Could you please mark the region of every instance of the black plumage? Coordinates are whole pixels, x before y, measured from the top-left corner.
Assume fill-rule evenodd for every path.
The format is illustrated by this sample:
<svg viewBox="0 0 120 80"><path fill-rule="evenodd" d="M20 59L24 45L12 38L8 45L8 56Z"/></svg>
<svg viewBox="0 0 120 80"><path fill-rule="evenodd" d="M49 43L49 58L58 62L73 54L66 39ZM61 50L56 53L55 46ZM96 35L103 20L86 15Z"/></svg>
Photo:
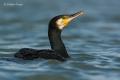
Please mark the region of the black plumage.
<svg viewBox="0 0 120 80"><path fill-rule="evenodd" d="M70 57L68 54L64 44L62 41L61 36L62 29L66 26L67 26L68 23L75 18L79 16L83 15L83 12L79 11L81 12L74 13L76 14L68 15L60 15L53 18L49 23L48 35L51 47L51 50L43 49L44 50L39 50L28 48L24 48L20 49L17 53L16 52L14 56L17 58L20 58L26 60L31 60L39 58L48 59L52 59L60 61L66 61L66 59Z"/></svg>

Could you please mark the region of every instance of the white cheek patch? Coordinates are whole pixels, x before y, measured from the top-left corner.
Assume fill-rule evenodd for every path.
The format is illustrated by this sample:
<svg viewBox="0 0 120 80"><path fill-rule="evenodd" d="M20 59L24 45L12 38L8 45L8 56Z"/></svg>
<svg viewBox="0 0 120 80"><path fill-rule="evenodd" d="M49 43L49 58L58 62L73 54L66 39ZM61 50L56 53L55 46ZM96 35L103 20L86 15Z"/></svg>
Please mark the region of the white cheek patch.
<svg viewBox="0 0 120 80"><path fill-rule="evenodd" d="M59 29L63 29L64 27L63 19L61 18L62 19L58 19L56 23L57 23Z"/></svg>

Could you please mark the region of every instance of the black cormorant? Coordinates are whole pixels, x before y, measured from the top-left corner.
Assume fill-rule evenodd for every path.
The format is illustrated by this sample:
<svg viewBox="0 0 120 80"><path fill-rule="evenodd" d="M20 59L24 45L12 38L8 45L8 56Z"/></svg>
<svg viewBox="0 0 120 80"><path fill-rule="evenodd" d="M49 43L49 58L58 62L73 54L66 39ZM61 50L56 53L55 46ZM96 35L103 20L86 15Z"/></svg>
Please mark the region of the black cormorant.
<svg viewBox="0 0 120 80"><path fill-rule="evenodd" d="M16 52L14 56L17 58L25 59L26 60L30 60L38 58L49 59L54 59L60 61L64 61L71 56L68 55L68 54L63 42L61 38L61 33L64 27L65 28L68 24L68 23L72 22L71 21L79 16L82 16L84 13L81 11L70 15L60 15L53 18L49 23L48 35L51 47L52 50L46 49L42 50L38 50L29 48L24 48L20 49L17 53Z"/></svg>

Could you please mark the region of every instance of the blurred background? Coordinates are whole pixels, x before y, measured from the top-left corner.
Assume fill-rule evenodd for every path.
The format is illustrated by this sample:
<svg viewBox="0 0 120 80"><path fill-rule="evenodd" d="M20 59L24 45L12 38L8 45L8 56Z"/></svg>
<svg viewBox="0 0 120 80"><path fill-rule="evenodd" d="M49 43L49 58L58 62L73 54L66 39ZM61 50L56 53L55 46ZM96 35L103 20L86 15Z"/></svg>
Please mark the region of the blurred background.
<svg viewBox="0 0 120 80"><path fill-rule="evenodd" d="M120 8L120 0L0 0L0 80L108 80L119 80L120 72ZM69 27L64 30L62 34L62 37L69 53L72 58L66 62L62 63L57 61L40 60L26 61L22 60L18 60L12 56L16 53L19 49L24 48L47 49L51 48L50 47L49 42L47 34L48 26L50 19L57 15L74 13L81 10L84 11L86 15L78 18L69 24Z"/></svg>

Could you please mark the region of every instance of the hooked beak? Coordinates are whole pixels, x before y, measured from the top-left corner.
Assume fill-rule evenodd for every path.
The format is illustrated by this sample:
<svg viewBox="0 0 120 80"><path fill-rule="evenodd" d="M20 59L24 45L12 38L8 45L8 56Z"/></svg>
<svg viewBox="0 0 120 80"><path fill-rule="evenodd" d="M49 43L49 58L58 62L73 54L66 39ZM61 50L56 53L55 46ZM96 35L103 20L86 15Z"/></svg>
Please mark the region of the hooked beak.
<svg viewBox="0 0 120 80"><path fill-rule="evenodd" d="M80 16L83 16L84 14L84 12L82 11L80 11L71 15L70 16L69 21L70 21Z"/></svg>
<svg viewBox="0 0 120 80"><path fill-rule="evenodd" d="M65 27L74 19L80 16L83 16L84 14L84 12L82 11L78 11L80 12L77 12L71 15L67 15L65 19L59 19L57 22L58 27L59 25L59 29L63 29Z"/></svg>

